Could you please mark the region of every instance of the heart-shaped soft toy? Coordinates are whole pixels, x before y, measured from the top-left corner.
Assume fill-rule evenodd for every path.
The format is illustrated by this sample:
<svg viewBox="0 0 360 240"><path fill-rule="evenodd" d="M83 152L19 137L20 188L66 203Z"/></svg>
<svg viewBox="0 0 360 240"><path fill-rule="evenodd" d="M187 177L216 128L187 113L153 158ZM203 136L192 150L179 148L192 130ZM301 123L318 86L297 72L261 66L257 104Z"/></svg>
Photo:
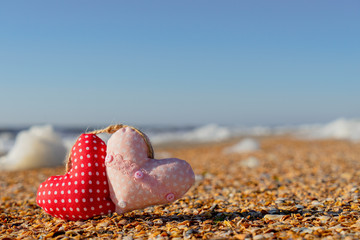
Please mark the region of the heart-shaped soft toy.
<svg viewBox="0 0 360 240"><path fill-rule="evenodd" d="M107 154L105 162L111 198L116 206L116 212L120 214L131 210L140 209L153 205L170 203L184 195L194 183L195 177L194 173L190 165L186 161L174 158L165 159L159 160L153 159L153 151L149 140L143 133L136 129L127 126L120 129L113 134L108 141Z"/></svg>
<svg viewBox="0 0 360 240"><path fill-rule="evenodd" d="M113 212L115 207L110 198L109 189L104 162L106 154L106 145L100 138L93 134L82 134L78 139L72 149L70 158L71 168L65 175L52 176L40 185L37 194L37 204L41 207L48 213L53 216L68 220L84 220L99 215L107 214Z"/></svg>

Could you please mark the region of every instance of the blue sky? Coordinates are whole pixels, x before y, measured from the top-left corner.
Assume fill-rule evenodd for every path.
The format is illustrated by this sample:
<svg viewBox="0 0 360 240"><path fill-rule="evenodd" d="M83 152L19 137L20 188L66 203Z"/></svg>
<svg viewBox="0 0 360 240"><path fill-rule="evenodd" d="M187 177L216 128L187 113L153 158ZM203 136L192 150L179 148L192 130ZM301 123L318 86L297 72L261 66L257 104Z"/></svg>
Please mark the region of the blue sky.
<svg viewBox="0 0 360 240"><path fill-rule="evenodd" d="M324 122L340 117L360 118L360 2L323 0L315 1L155 1L88 1L0 1L0 126L48 123L59 125L104 125L120 122L136 124L158 124L179 125L212 123L246 125L290 124Z"/></svg>

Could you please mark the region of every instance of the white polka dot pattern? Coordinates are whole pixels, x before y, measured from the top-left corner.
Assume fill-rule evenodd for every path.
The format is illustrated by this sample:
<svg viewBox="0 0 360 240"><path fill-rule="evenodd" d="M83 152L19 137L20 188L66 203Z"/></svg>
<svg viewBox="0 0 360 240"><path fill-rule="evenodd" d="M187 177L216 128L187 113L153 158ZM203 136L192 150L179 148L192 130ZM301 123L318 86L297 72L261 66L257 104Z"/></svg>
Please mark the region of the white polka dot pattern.
<svg viewBox="0 0 360 240"><path fill-rule="evenodd" d="M37 204L41 207L48 213L53 216L68 220L84 220L94 216L101 215L105 212L113 212L115 207L110 198L108 189L106 173L104 165L104 161L106 154L100 150L107 147L100 138L93 134L82 134L74 145L71 155L72 167L64 176L59 176L51 177L40 185L37 195ZM97 207L91 208L94 199L101 199L102 209ZM96 181L102 184L93 185ZM87 139L92 139L92 141L87 141ZM102 156L98 158L94 156Z"/></svg>
<svg viewBox="0 0 360 240"><path fill-rule="evenodd" d="M116 212L120 214L129 211L137 209L141 209L152 205L168 203L174 201L182 196L187 192L194 182L195 178L194 173L191 167L186 161L174 158L161 160L151 159L147 157L147 146L143 138L135 131L129 127L125 127L114 133L108 141L107 154L105 162L110 190L110 195L113 202L116 203Z"/></svg>

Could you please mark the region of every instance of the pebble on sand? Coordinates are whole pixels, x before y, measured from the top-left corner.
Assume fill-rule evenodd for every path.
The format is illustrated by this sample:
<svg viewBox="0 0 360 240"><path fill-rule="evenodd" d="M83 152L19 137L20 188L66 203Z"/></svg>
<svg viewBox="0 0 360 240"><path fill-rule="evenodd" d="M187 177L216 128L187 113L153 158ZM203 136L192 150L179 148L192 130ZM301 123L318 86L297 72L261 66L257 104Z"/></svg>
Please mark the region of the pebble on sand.
<svg viewBox="0 0 360 240"><path fill-rule="evenodd" d="M236 144L227 148L224 149L224 153L226 154L239 153L244 153L257 151L260 149L260 145L258 141L252 138L245 138Z"/></svg>

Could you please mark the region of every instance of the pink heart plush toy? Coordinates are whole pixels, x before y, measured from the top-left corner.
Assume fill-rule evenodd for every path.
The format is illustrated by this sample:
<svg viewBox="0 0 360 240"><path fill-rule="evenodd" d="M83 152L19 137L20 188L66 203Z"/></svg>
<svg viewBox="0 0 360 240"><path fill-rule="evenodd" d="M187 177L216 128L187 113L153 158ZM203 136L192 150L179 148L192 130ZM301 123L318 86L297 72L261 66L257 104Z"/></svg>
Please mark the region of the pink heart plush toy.
<svg viewBox="0 0 360 240"><path fill-rule="evenodd" d="M146 135L138 130L131 127L125 126L114 133L108 141L107 154L105 161L106 168L109 185L110 196L116 207L116 212L119 214L137 209L141 209L152 205L169 203L183 196L193 184L195 179L194 173L191 167L186 161L175 158L163 159L161 160L153 159L153 153L151 145Z"/></svg>
<svg viewBox="0 0 360 240"><path fill-rule="evenodd" d="M84 220L99 215L107 214L113 212L115 208L113 203L110 198L109 189L105 168L104 161L106 153L106 145L100 138L93 134L82 134L77 141L72 149L70 162L72 166L70 170L64 175L51 177L41 184L37 193L37 204L41 207L48 213L53 216L68 220Z"/></svg>

